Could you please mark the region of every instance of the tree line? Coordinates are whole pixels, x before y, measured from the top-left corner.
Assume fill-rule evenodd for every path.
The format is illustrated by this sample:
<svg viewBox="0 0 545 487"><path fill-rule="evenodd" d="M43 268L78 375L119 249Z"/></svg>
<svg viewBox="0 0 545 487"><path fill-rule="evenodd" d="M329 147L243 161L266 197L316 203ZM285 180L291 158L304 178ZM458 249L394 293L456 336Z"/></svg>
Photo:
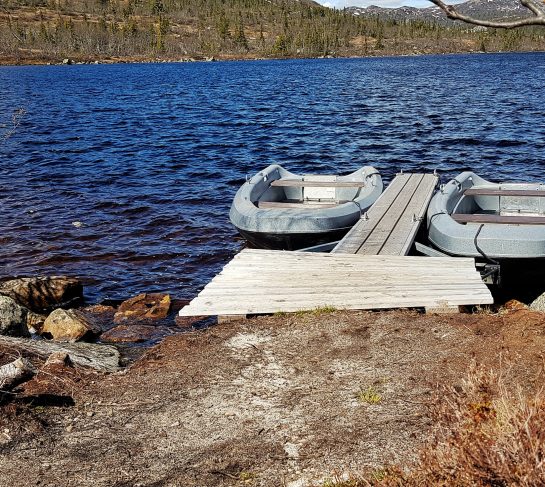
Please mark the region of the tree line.
<svg viewBox="0 0 545 487"><path fill-rule="evenodd" d="M491 50L543 49L543 31L530 28L510 32L476 28L465 25L447 26L432 22L387 20L376 17L355 16L346 11L329 9L310 1L266 0L5 0L0 16L0 55L7 57L33 57L56 60L61 57L88 59L135 57L153 58L252 57L288 57L374 55Z"/></svg>

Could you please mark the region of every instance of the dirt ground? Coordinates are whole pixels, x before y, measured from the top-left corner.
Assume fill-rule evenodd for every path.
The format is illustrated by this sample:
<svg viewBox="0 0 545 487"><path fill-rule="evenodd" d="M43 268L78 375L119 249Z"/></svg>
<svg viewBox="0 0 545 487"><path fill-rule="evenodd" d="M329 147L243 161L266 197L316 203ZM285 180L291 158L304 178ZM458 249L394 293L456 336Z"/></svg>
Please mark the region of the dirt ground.
<svg viewBox="0 0 545 487"><path fill-rule="evenodd" d="M454 386L462 381L473 360L502 370L513 381L531 389L539 381L545 343L545 314L521 310L500 314L425 315L413 311L312 313L258 318L233 322L165 339L126 370L112 375L85 375L74 392L75 406L62 408L31 407L8 403L0 417L0 486L37 486L291 486L323 485L328 480L349 473L369 472L391 462L404 465L415 459L431 425L427 407L443 386Z"/></svg>

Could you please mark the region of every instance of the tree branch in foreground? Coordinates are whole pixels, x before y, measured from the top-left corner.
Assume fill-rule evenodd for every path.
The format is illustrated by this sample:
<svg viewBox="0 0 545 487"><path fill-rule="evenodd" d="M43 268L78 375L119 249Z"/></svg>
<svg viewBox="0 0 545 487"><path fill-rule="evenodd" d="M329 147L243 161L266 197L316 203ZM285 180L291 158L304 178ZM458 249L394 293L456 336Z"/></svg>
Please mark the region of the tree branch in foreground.
<svg viewBox="0 0 545 487"><path fill-rule="evenodd" d="M511 21L490 21L478 19L459 13L453 5L444 4L443 0L429 0L443 11L444 11L448 18L455 20L459 20L467 23L486 27L512 29L517 27L541 25L545 27L545 12L539 8L532 0L519 0L521 5L530 10L535 15L532 17L528 17L523 19Z"/></svg>
<svg viewBox="0 0 545 487"><path fill-rule="evenodd" d="M12 115L12 125L4 134L0 134L0 141L6 140L13 135L20 124L23 118L26 113L25 109L21 107L15 110Z"/></svg>

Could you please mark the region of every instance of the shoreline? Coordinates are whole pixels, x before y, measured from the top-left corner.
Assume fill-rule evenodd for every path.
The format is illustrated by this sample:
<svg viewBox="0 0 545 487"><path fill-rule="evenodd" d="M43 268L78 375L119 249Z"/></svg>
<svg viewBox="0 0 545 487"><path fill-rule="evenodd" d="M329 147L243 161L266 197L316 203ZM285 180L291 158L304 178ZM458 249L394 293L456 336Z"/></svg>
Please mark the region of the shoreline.
<svg viewBox="0 0 545 487"><path fill-rule="evenodd" d="M496 54L519 54L544 53L545 50L493 51L459 50L458 51L436 52L392 53L382 53L362 55L338 55L314 56L270 57L223 55L206 57L202 56L186 57L148 57L128 56L85 59L85 58L70 57L54 60L46 58L34 58L22 60L0 55L0 67L27 66L49 66L72 65L102 65L125 64L172 64L220 62L267 61L309 60L330 59L363 59L409 57L440 56L469 55Z"/></svg>

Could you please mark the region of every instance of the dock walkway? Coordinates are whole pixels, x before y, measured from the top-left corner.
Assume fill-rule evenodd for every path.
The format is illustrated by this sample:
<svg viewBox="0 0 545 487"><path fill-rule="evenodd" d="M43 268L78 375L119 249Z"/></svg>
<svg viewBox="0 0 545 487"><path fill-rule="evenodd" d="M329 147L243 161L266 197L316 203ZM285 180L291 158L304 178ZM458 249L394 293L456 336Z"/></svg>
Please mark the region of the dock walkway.
<svg viewBox="0 0 545 487"><path fill-rule="evenodd" d="M336 254L284 251L255 250L245 249L235 256L211 282L185 307L180 311L180 316L219 316L290 312L327 307L339 309L377 309L407 307L441 308L468 305L492 304L493 300L489 290L482 281L472 258L428 258L424 257Z"/></svg>
<svg viewBox="0 0 545 487"><path fill-rule="evenodd" d="M336 246L331 253L374 255L407 255L411 248L438 181L438 177L433 174L403 173L397 175L387 188L368 211Z"/></svg>

